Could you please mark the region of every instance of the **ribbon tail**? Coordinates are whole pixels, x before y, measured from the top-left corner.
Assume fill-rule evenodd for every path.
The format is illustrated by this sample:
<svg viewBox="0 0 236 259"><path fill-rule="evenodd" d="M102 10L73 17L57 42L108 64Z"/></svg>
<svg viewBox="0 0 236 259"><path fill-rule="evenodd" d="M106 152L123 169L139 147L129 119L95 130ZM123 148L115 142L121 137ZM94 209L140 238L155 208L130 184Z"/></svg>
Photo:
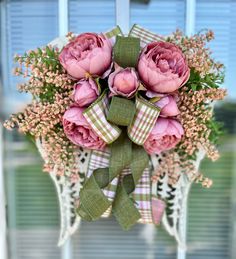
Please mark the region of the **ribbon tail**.
<svg viewBox="0 0 236 259"><path fill-rule="evenodd" d="M130 198L125 189L122 185L118 185L117 192L115 200L113 203L113 213L115 216L118 222L124 230L129 230L131 226L132 226L139 220L141 216L139 212L135 206L134 206L133 202Z"/></svg>
<svg viewBox="0 0 236 259"><path fill-rule="evenodd" d="M99 219L103 212L107 210L111 205L111 203L104 194L98 184L94 175L92 175L85 183L83 188L80 193L80 205L77 211L81 218L90 221Z"/></svg>
<svg viewBox="0 0 236 259"><path fill-rule="evenodd" d="M117 220L123 229L126 230L130 229L141 217L141 215L138 210L135 206L134 201L130 198L130 194L135 190L135 187L141 177L144 170L148 165L149 160L148 156L143 147L134 144L132 151L132 160L130 166L131 170L131 174L125 175L122 181L119 185L117 190L117 194L114 202L113 203L113 212Z"/></svg>

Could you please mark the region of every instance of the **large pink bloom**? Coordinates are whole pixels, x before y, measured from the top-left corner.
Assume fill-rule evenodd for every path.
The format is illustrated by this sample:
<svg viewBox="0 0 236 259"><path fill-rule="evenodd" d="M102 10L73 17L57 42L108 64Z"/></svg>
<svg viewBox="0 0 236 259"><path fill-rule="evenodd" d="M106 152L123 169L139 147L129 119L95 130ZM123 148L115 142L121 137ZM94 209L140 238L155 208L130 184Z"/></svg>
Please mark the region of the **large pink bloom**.
<svg viewBox="0 0 236 259"><path fill-rule="evenodd" d="M140 77L144 83L147 88L152 91L162 93L169 93L175 91L187 82L190 74L190 70L188 66L185 58L181 50L175 45L171 43L167 42L154 42L147 45L142 52L139 59L138 66L138 70Z"/></svg>
<svg viewBox="0 0 236 259"><path fill-rule="evenodd" d="M80 79L84 78L87 72L88 74L102 76L106 70L110 67L112 60L112 47L110 42L105 36L101 34L101 35L93 33L83 33L75 38L72 42L68 43L63 49L59 57L60 62L65 69L73 78Z"/></svg>
<svg viewBox="0 0 236 259"><path fill-rule="evenodd" d="M94 131L93 131L88 123L84 117L83 114L84 109L75 106L68 109L63 116L63 125L64 131L69 140L74 143L74 144L85 148L92 149L103 149L105 146L105 142L98 137Z"/></svg>
<svg viewBox="0 0 236 259"><path fill-rule="evenodd" d="M158 118L158 119L153 129L144 144L144 147L146 151L150 154L159 154L163 151L169 150L173 148L178 144L182 137L184 133L184 131L182 125L177 121L173 119L163 118Z"/></svg>
<svg viewBox="0 0 236 259"><path fill-rule="evenodd" d="M136 73L134 69L132 68L126 68L124 69L120 67L116 67L115 72L111 73L108 79L108 83L109 87L110 90L113 95L120 95L125 97L130 98L134 95L138 88L139 84L138 78Z"/></svg>

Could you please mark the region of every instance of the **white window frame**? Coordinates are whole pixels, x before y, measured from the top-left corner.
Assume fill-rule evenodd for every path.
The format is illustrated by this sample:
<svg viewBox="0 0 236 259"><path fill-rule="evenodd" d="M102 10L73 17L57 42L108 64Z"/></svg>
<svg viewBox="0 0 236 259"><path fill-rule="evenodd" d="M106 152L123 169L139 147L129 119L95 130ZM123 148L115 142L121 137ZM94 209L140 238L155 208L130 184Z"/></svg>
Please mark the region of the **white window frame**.
<svg viewBox="0 0 236 259"><path fill-rule="evenodd" d="M2 125L0 125L0 202L0 227L1 225L0 234L0 243L1 259L7 259L6 234L6 217L4 189L3 168L3 132ZM124 33L127 34L129 30L130 26L130 0L116 0L116 24L119 25ZM69 4L69 0L58 0L58 19L59 28L58 35L61 36L67 34L69 27L69 13L68 8ZM186 35L192 35L195 30L196 2L196 0L186 0L186 10L185 27L185 31ZM66 244L63 246L61 256L62 259L73 259L72 250L72 243L69 239ZM181 224L182 227L181 232L182 237L186 238L187 215L187 211L185 211ZM186 259L186 252L187 251L178 246L177 251L177 259ZM2 5L3 7L3 2L0 2L0 9Z"/></svg>

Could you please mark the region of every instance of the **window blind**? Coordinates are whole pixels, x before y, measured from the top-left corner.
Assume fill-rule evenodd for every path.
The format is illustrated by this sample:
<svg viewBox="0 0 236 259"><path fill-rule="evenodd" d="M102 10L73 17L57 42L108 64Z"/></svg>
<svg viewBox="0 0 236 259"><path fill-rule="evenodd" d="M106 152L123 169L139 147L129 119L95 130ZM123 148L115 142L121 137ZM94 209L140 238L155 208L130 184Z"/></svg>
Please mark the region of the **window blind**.
<svg viewBox="0 0 236 259"><path fill-rule="evenodd" d="M69 2L69 27L70 31L77 33L88 32L104 32L114 27L115 25L115 0L91 0L87 1L71 0Z"/></svg>
<svg viewBox="0 0 236 259"><path fill-rule="evenodd" d="M218 117L225 122L226 130L230 134L222 140L221 151L222 158L213 164L206 159L202 165L201 170L214 180L213 187L208 190L202 191L200 186L194 185L190 194L189 204L188 227L188 231L187 235L189 243L189 250L187 258L191 259L212 258L216 259L231 258L236 256L230 253L235 250L234 244L232 239L233 223L232 204L232 189L235 188L235 170L234 165L236 144L234 135L235 133L235 113L233 108L229 109L223 106L216 109ZM229 98L235 98L236 96L234 75L236 70L236 64L235 60L236 56L236 35L235 37L236 30L235 25L236 19L235 15L236 7L236 0L198 0L196 6L196 33L202 29L209 28L215 32L215 40L210 43L210 46L214 52L214 57L225 64L226 68L226 80L225 85L229 92Z"/></svg>
<svg viewBox="0 0 236 259"><path fill-rule="evenodd" d="M57 249L55 245L57 241L59 233L59 227L58 204L54 187L47 174L42 172L41 167L42 165L38 155L36 157L36 150L32 143L27 142L15 136L18 139L13 142L5 135L8 140L6 144L7 150L5 164L7 165L5 178L6 182L8 213L8 229L9 259L56 259L60 258L61 250Z"/></svg>
<svg viewBox="0 0 236 259"><path fill-rule="evenodd" d="M148 1L142 0L138 1L133 0L131 3L131 25L137 23L142 26L150 30L159 34L169 34L174 31L178 28L184 31L185 23L184 25L185 17L185 0L152 0Z"/></svg>
<svg viewBox="0 0 236 259"><path fill-rule="evenodd" d="M5 19L4 23L5 33L6 58L5 65L8 67L4 69L8 77L3 87L6 103L11 111L12 106L21 105L23 101L27 101L28 95L19 94L16 90L16 85L24 80L11 75L11 72L14 66L13 58L15 54L22 54L26 51L32 49L45 45L58 35L58 5L57 0L4 0L4 7Z"/></svg>
<svg viewBox="0 0 236 259"><path fill-rule="evenodd" d="M212 49L214 52L214 57L218 60L225 64L226 68L226 78L225 85L227 88L229 93L228 98L235 100L236 96L235 85L236 57L236 17L236 0L197 0L196 9L196 33L203 29L210 28L215 32L215 40L211 44Z"/></svg>

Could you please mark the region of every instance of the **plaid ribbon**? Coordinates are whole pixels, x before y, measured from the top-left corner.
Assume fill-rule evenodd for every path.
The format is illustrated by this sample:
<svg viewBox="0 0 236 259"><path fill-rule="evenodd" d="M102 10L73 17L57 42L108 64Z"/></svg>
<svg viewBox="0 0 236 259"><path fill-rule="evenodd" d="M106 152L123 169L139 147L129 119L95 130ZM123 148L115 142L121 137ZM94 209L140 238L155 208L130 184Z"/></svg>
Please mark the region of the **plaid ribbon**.
<svg viewBox="0 0 236 259"><path fill-rule="evenodd" d="M110 153L108 148L106 148L106 149L102 151L100 150L93 150L90 159L89 166L87 176L88 179L92 174L95 169L102 168L107 168L109 165ZM108 200L113 201L115 196L117 184L118 184L118 177L115 177L107 187L103 189L103 192L108 199Z"/></svg>
<svg viewBox="0 0 236 259"><path fill-rule="evenodd" d="M149 135L154 126L160 112L160 109L156 106L154 105L142 98L136 97L136 112L132 123L131 124L128 128L128 135L131 140L135 143L142 146Z"/></svg>
<svg viewBox="0 0 236 259"><path fill-rule="evenodd" d="M92 174L95 169L102 168L107 168L109 164L110 155L110 151L107 147L106 149L102 151L100 150L93 150L91 155L89 165L88 172L86 176L86 178L89 178ZM118 181L118 177L115 177L107 187L102 190L104 194L108 199L109 201L113 202L116 194L116 192ZM112 207L111 206L103 213L102 217L106 217L110 216Z"/></svg>
<svg viewBox="0 0 236 259"><path fill-rule="evenodd" d="M94 103L85 110L83 114L85 118L92 128L97 134L100 138L104 140L107 144L109 144L113 142L118 138L121 133L121 129L120 129L115 125L108 122L106 118L108 111L108 105L109 105L108 101L108 97L106 92L104 92Z"/></svg>
<svg viewBox="0 0 236 259"><path fill-rule="evenodd" d="M141 215L141 219L139 221L140 223L144 223L144 224L153 222L152 217L151 195L151 185L150 170L147 168L146 168L143 173L141 178L136 186L136 187L132 195L133 199L135 200L136 206L139 211Z"/></svg>
<svg viewBox="0 0 236 259"><path fill-rule="evenodd" d="M109 38L112 43L113 44L114 44L116 40L116 36L124 36L119 26L117 26L104 34L107 36L105 37Z"/></svg>
<svg viewBox="0 0 236 259"><path fill-rule="evenodd" d="M164 41L164 37L156 34L147 30L136 24L134 24L129 33L129 36L136 37L140 39L141 47L143 47L149 43L151 42L158 41Z"/></svg>
<svg viewBox="0 0 236 259"><path fill-rule="evenodd" d="M139 211L141 218L137 221L144 224L149 223L153 223L152 217L152 213L151 190L151 183L150 172L149 168L145 168L141 177L134 191L131 195L132 199L135 201L134 203L136 207ZM130 169L128 168L124 170L123 169L121 176L121 178L131 173Z"/></svg>

